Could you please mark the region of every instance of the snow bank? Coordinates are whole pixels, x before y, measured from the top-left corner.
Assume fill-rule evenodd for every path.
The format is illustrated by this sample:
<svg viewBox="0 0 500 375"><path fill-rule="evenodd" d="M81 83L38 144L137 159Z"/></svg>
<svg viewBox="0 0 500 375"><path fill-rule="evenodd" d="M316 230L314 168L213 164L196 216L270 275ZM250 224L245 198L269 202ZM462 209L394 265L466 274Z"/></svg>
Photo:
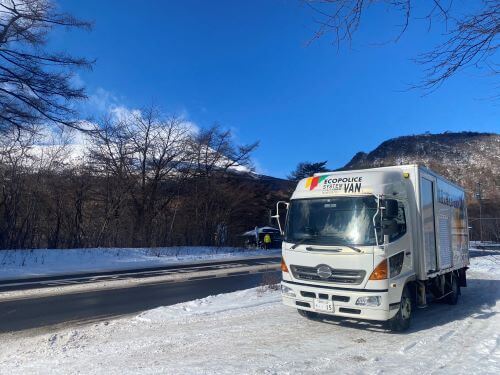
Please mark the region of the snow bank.
<svg viewBox="0 0 500 375"><path fill-rule="evenodd" d="M485 255L483 256L477 256L470 259L470 271L484 273L492 275L496 275L500 276L500 255Z"/></svg>
<svg viewBox="0 0 500 375"><path fill-rule="evenodd" d="M251 250L243 248L215 247L169 247L167 248L105 248L83 249L63 249L9 250L0 251L0 279L13 279L66 274L142 268L199 261L266 255L280 255L280 250L267 251L263 250Z"/></svg>
<svg viewBox="0 0 500 375"><path fill-rule="evenodd" d="M277 302L281 299L279 290L274 291L260 287L231 293L221 294L174 305L165 307L158 308L141 313L135 318L140 321L161 323L168 319L186 318L191 316L202 315L207 315L226 312L230 312L234 310L249 308Z"/></svg>

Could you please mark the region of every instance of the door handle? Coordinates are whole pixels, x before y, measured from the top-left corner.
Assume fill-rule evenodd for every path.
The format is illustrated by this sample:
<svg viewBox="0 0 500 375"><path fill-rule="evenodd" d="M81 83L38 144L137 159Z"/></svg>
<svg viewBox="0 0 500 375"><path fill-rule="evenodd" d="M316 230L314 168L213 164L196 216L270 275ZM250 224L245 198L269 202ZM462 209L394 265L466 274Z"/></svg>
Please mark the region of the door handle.
<svg viewBox="0 0 500 375"><path fill-rule="evenodd" d="M411 251L406 251L405 254L407 256L411 255Z"/></svg>

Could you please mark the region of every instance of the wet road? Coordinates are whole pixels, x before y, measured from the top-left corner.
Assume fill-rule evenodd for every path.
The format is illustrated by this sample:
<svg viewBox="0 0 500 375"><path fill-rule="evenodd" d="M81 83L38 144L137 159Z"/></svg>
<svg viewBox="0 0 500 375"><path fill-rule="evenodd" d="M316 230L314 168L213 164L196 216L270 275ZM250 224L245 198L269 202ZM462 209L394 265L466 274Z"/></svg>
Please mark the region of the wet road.
<svg viewBox="0 0 500 375"><path fill-rule="evenodd" d="M235 262L230 265L225 262L225 268L229 268L224 275L196 277L196 273L187 280L179 281L167 280L141 285L132 285L113 289L85 291L58 295L25 297L13 300L0 301L0 333L11 332L50 326L85 323L135 313L160 306L170 305L216 294L230 292L258 286L263 283L263 278L280 281L280 273L276 271L255 271L255 273L239 272ZM277 259L267 260L254 260L239 262L240 266L260 264L269 264L276 263ZM192 266L188 271L185 266L176 268L176 272L193 272ZM220 263L195 267L223 267ZM39 280L40 283L52 283L58 280ZM121 277L140 277L137 275L131 276L129 271ZM147 272L160 272L160 270L151 270ZM86 276L93 279L97 276L90 276ZM90 282L84 279L80 282Z"/></svg>
<svg viewBox="0 0 500 375"><path fill-rule="evenodd" d="M0 292L19 290L35 289L58 286L69 285L92 283L103 281L109 281L133 279L144 279L150 277L196 272L226 270L235 269L246 266L252 266L280 264L280 257L273 256L267 257L262 256L253 258L243 259L222 260L210 262L202 262L187 264L178 264L155 267L114 271L83 273L68 275L48 276L14 280L0 280Z"/></svg>

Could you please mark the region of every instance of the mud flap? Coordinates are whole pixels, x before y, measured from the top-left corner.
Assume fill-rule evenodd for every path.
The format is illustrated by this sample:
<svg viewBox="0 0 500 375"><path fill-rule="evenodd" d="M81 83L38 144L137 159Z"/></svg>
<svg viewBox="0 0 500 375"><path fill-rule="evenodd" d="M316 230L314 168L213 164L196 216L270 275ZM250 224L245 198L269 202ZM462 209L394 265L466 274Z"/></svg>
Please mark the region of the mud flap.
<svg viewBox="0 0 500 375"><path fill-rule="evenodd" d="M416 289L417 297L416 302L417 300L417 308L426 308L427 306L426 287L424 282L419 281L418 280Z"/></svg>
<svg viewBox="0 0 500 375"><path fill-rule="evenodd" d="M465 267L458 270L458 282L460 287L467 287L466 271L468 268L469 267Z"/></svg>

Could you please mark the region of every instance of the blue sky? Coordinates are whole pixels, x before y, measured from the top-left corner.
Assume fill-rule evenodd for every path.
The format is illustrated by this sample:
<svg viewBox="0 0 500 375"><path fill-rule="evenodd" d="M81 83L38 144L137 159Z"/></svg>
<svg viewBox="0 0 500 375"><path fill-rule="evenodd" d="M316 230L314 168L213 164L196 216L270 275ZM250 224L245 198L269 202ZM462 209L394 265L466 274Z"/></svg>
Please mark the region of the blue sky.
<svg viewBox="0 0 500 375"><path fill-rule="evenodd" d="M495 94L495 84L485 71L465 70L430 95L423 97L421 91L407 90L408 84L418 82L423 70L411 60L438 42L444 29L436 26L429 34L423 21L412 23L400 42L374 45L397 35L400 21L396 14L379 9L367 15L364 25L355 36L351 47L336 48L328 37L307 45L315 29L314 14L298 0L218 1L136 1L58 0L59 8L94 23L92 32L58 30L50 35L50 47L97 60L93 70L80 72L79 77L86 85L90 100L85 106L86 113L96 113L111 105L139 108L155 102L166 112L181 114L202 128L217 123L233 130L237 143L261 142L253 157L259 172L284 178L300 161L328 160L329 167L337 168L345 164L357 151L370 151L387 138L416 133L467 130L493 132L500 130L500 104L487 98Z"/></svg>

